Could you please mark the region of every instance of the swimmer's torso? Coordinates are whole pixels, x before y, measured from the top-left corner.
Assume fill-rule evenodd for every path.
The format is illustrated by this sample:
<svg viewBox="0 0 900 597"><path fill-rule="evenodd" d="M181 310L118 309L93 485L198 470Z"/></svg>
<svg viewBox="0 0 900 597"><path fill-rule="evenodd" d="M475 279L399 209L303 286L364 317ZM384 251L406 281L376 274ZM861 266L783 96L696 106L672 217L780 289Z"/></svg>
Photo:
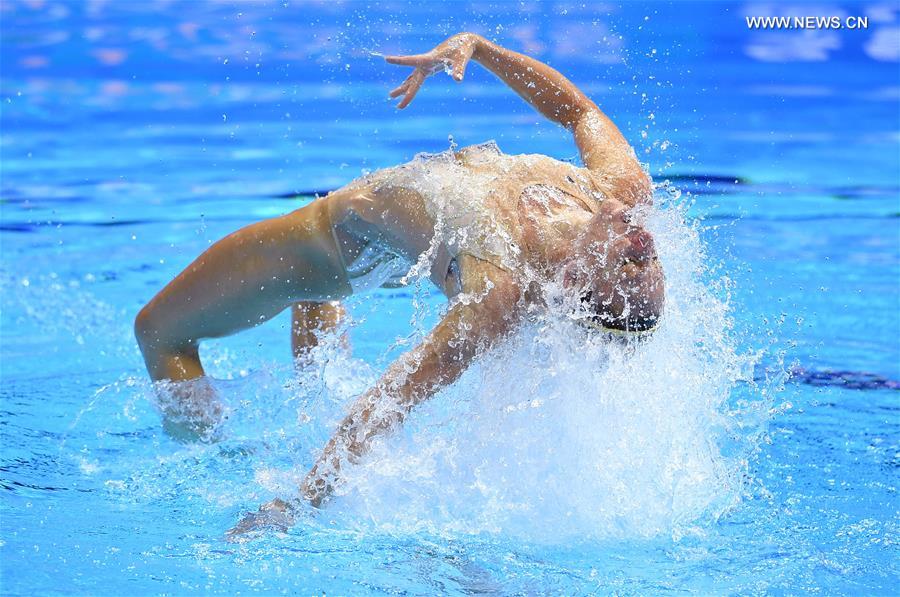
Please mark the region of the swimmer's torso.
<svg viewBox="0 0 900 597"><path fill-rule="evenodd" d="M493 142L439 154L421 155L407 164L374 172L329 195L335 237L342 249L350 283L356 292L387 284L402 284L424 274L450 295L460 291L457 269L460 255L469 255L511 272L552 270L585 224L598 209L603 196L590 171L540 155L504 155Z"/></svg>

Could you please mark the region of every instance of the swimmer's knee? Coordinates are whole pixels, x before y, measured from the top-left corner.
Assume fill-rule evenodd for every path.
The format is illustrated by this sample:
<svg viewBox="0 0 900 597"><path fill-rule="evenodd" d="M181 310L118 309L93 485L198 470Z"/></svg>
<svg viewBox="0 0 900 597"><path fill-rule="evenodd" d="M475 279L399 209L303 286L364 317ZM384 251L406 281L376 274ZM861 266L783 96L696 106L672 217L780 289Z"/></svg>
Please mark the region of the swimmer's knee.
<svg viewBox="0 0 900 597"><path fill-rule="evenodd" d="M153 300L140 310L135 318L134 325L134 333L142 352L145 353L149 350L156 352L165 350L176 351L190 348L194 343L188 341L178 342L172 337L164 316L155 305Z"/></svg>
<svg viewBox="0 0 900 597"><path fill-rule="evenodd" d="M153 332L154 328L150 305L151 304L147 304L139 311L135 318L133 327L135 337L143 350L144 347L153 336Z"/></svg>
<svg viewBox="0 0 900 597"><path fill-rule="evenodd" d="M146 353L148 349L157 345L160 334L160 330L157 317L151 301L140 310L135 318L134 325L134 331L135 337L142 352Z"/></svg>

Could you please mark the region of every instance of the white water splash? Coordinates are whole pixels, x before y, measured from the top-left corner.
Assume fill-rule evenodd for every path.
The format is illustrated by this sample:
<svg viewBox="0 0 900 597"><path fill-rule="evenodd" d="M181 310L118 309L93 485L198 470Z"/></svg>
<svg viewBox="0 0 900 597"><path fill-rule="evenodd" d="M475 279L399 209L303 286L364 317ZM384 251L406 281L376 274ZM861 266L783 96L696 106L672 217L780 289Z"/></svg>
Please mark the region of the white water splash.
<svg viewBox="0 0 900 597"><path fill-rule="evenodd" d="M748 455L753 449L770 404L761 396L745 396L743 415L729 408L729 398L739 382L748 381L754 358L736 353L727 303L710 289L705 258L697 228L685 222L684 207L672 205L650 213L645 224L653 233L667 279L667 306L662 324L650 340L635 346L620 346L586 334L563 313L547 313L471 368L460 380L414 412L402 431L377 443L372 453L350 473L342 497L329 506L329 516L351 526L373 527L380 531L410 533L422 530L443 534L497 533L539 542L560 542L583 538L645 536L683 532L699 521L717 518L740 498Z"/></svg>
<svg viewBox="0 0 900 597"><path fill-rule="evenodd" d="M532 320L507 342L482 358L458 382L415 410L401 430L375 443L372 453L347 471L347 482L326 509L299 526L327 521L329 527L406 535L424 532L451 536L491 534L544 543L681 534L720 516L742 497L749 457L767 420L771 398L753 391L751 375L755 357L737 353L726 296L720 296L695 225L687 221L683 203L663 201L645 217L666 274L666 311L658 330L645 342L628 347L586 334L563 307ZM243 379L216 383L232 417L224 427L222 445L178 447L167 459L144 447L121 462L100 461L102 473L123 486L122 496L138 500L178 494L185 486L220 509L255 506L275 494L290 497L349 402L377 378L371 367L341 352L336 341L316 349L315 365L296 374L288 367L266 368ZM98 392L106 397L91 414L124 412L121 422L127 429L144 426L155 438L162 438L149 383L135 385L127 380ZM240 358L218 349L206 353L208 365L233 370ZM104 431L109 433L112 419L103 418ZM130 443L126 456L139 447Z"/></svg>

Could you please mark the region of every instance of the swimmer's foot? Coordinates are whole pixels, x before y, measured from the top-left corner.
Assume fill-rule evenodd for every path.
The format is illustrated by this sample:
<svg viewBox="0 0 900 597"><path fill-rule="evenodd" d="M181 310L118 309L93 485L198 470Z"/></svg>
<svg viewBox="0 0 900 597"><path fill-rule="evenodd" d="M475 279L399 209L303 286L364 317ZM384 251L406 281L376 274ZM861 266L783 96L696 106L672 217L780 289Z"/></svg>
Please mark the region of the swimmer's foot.
<svg viewBox="0 0 900 597"><path fill-rule="evenodd" d="M182 443L215 443L221 439L222 424L227 418L227 414L208 378L199 378L193 380L178 382L165 381L156 383L156 394L157 404L163 416L163 428L170 437Z"/></svg>
<svg viewBox="0 0 900 597"><path fill-rule="evenodd" d="M168 417L163 419L163 429L167 435L176 441L185 444L199 443L210 444L219 442L222 438L221 427L218 423L211 423L195 419L185 420L184 419L178 420Z"/></svg>
<svg viewBox="0 0 900 597"><path fill-rule="evenodd" d="M259 511L246 514L239 523L225 533L225 540L232 543L243 543L251 540L268 531L274 531L284 533L295 524L295 508L288 502L277 498L259 507Z"/></svg>

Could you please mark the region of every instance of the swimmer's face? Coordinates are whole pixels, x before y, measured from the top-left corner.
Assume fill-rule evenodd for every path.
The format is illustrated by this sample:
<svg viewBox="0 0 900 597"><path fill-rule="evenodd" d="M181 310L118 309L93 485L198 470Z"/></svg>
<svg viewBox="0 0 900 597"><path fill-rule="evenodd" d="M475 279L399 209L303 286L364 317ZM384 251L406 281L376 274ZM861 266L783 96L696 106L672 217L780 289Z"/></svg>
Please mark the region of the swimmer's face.
<svg viewBox="0 0 900 597"><path fill-rule="evenodd" d="M665 298L663 273L652 237L644 228L633 221L627 209L620 206L605 210L594 216L574 247L573 258L564 269L564 285L578 292L583 308L595 322L604 327L633 331L653 329L661 315Z"/></svg>

